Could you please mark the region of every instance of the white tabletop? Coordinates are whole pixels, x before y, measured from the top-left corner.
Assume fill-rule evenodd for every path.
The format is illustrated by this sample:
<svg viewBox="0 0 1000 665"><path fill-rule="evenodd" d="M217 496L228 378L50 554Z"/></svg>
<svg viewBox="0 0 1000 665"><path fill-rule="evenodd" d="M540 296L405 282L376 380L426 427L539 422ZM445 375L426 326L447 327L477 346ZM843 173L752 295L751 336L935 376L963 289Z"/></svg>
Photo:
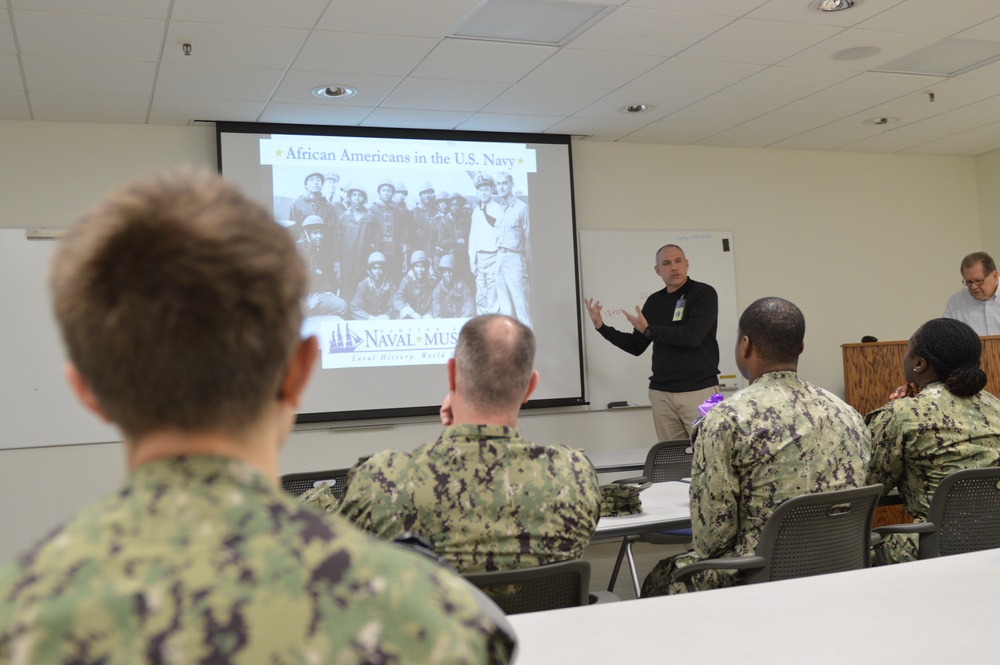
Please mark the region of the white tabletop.
<svg viewBox="0 0 1000 665"><path fill-rule="evenodd" d="M638 535L659 531L690 527L689 494L689 484L680 482L655 483L640 493L643 511L635 515L616 517L600 517L593 539L620 537L627 535Z"/></svg>
<svg viewBox="0 0 1000 665"><path fill-rule="evenodd" d="M591 461L598 473L607 473L629 471L636 471L641 472L645 466L645 461L649 451L649 447L641 448L616 450L584 451L586 455ZM637 476L642 474L636 473Z"/></svg>
<svg viewBox="0 0 1000 665"><path fill-rule="evenodd" d="M518 665L565 663L607 663L633 656L663 655L653 661L752 665L874 663L973 663L997 661L997 617L1000 613L1000 549L835 574L667 597L606 603L592 606L510 616L519 641Z"/></svg>

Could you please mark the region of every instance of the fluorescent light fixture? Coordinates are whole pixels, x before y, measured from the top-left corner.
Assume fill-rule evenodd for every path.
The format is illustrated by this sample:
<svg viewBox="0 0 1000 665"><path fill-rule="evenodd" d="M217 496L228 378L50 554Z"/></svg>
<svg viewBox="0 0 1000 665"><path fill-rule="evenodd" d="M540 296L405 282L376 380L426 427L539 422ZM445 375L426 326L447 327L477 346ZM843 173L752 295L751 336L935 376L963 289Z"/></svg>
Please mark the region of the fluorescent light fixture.
<svg viewBox="0 0 1000 665"><path fill-rule="evenodd" d="M604 5L542 0L487 0L448 36L458 38L560 46L565 44L611 10L609 6Z"/></svg>
<svg viewBox="0 0 1000 665"><path fill-rule="evenodd" d="M877 67L872 71L940 76L954 76L988 64L1000 58L1000 42L965 39L944 39L935 43Z"/></svg>

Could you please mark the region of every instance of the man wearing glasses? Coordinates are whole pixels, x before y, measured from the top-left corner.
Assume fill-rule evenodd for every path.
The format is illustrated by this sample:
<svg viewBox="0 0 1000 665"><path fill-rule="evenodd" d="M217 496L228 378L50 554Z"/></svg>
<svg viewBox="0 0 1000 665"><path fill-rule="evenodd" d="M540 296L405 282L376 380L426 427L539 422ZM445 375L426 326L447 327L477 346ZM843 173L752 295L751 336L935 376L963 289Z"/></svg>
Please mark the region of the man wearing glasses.
<svg viewBox="0 0 1000 665"><path fill-rule="evenodd" d="M966 256L961 263L962 284L966 287L955 294L949 299L943 317L961 321L969 325L979 336L1000 335L1000 303L997 299L998 274L994 260L986 252L976 252Z"/></svg>

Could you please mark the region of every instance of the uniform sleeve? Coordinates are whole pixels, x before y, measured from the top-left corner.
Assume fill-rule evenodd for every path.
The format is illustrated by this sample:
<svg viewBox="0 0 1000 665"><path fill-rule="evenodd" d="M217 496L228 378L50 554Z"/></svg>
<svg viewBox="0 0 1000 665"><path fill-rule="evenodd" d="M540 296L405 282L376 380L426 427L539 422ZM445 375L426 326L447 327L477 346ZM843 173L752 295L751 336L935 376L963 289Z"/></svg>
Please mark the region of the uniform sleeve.
<svg viewBox="0 0 1000 665"><path fill-rule="evenodd" d="M680 322L667 325L650 325L653 341L670 345L693 348L698 347L716 324L718 317L718 295L714 288L708 285L702 285L702 288L694 289L687 294L684 319ZM650 318L644 309L647 320Z"/></svg>
<svg viewBox="0 0 1000 665"><path fill-rule="evenodd" d="M371 533L375 533L372 515L372 493L375 488L373 478L373 467L368 461L355 467L340 503L338 512L358 527Z"/></svg>
<svg viewBox="0 0 1000 665"><path fill-rule="evenodd" d="M698 424L692 435L692 443L694 451L690 496L693 544L698 558L710 558L722 556L734 548L738 534L738 508L739 482L732 470L732 450L735 433L733 423L717 406Z"/></svg>
<svg viewBox="0 0 1000 665"><path fill-rule="evenodd" d="M902 476L904 467L903 446L904 435L891 405L886 405L868 414L865 418L865 422L871 434L872 442L872 452L866 484L882 483L884 487L883 493L887 493L898 484Z"/></svg>

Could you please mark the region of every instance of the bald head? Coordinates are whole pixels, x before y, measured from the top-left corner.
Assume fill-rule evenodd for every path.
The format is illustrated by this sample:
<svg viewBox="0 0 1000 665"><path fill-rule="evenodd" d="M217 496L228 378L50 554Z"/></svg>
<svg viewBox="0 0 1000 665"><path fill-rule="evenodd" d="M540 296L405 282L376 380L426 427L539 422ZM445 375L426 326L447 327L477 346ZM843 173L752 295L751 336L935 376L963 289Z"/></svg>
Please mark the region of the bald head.
<svg viewBox="0 0 1000 665"><path fill-rule="evenodd" d="M532 331L517 319L502 315L486 315L470 319L461 330L455 352L455 390L462 398L479 411L493 413L519 409L531 381L536 344Z"/></svg>

